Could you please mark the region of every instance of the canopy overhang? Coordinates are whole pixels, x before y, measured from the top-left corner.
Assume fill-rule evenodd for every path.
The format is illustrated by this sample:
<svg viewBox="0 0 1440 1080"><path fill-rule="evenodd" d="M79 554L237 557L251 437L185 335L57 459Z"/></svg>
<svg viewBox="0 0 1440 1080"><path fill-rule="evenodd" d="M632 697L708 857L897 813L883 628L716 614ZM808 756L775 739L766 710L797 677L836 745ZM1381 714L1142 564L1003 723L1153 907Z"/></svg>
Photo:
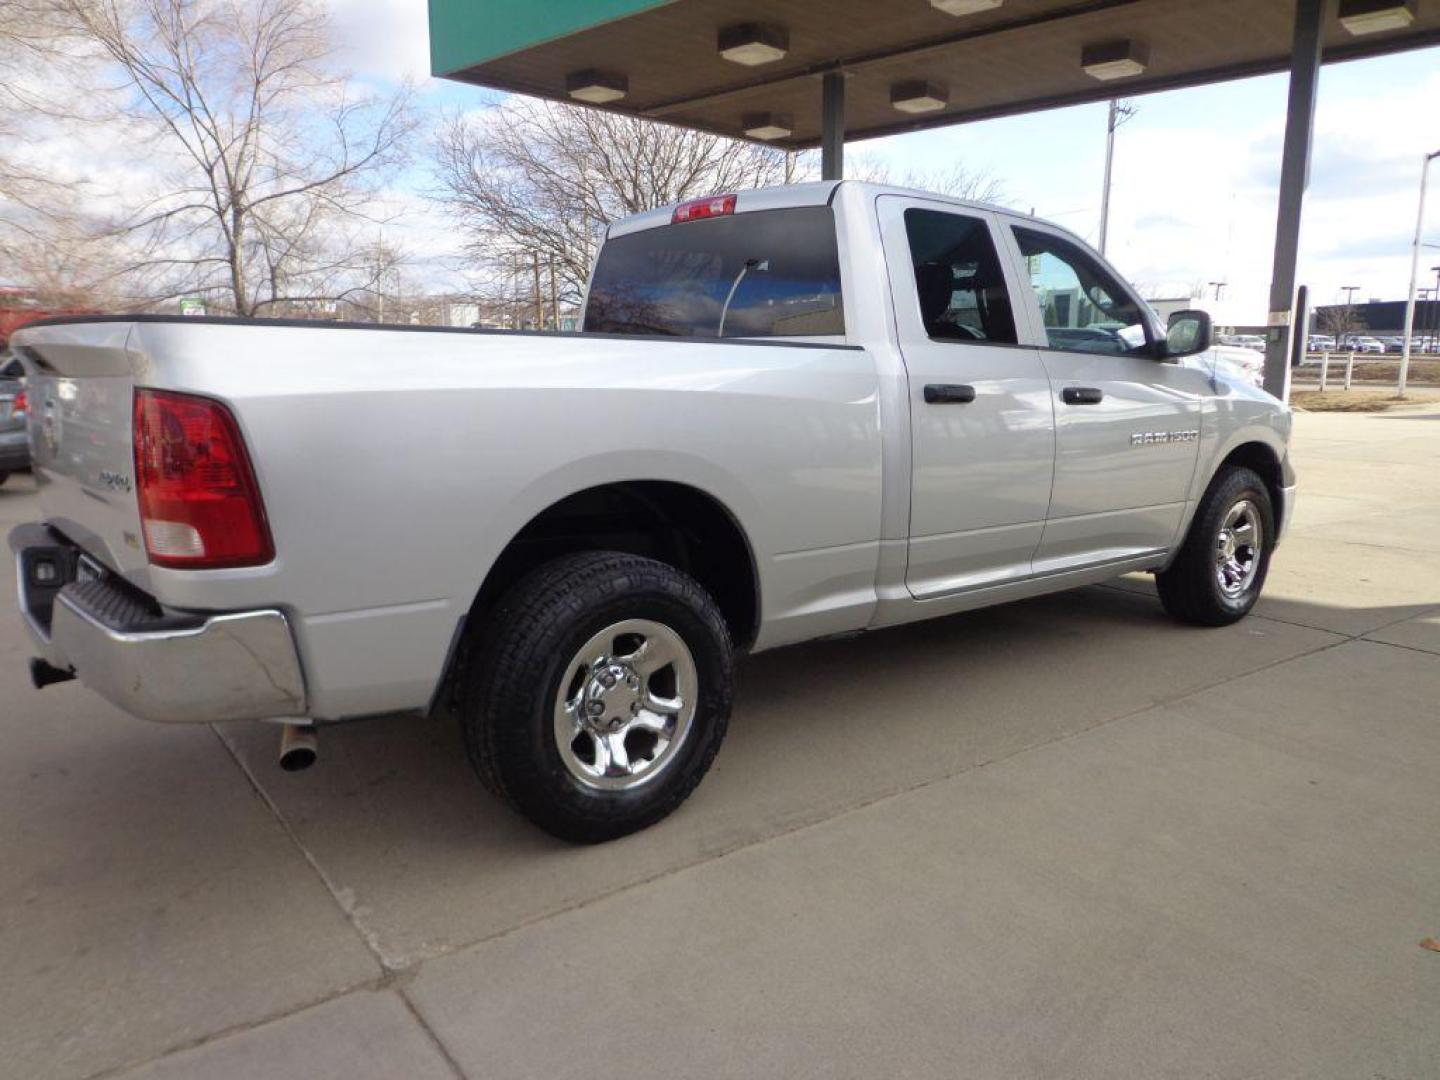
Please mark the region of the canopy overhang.
<svg viewBox="0 0 1440 1080"><path fill-rule="evenodd" d="M540 4L518 4L505 0L430 0L432 65L435 75L501 90L566 101L568 77L590 69L625 78L625 96L600 107L742 138L756 114L768 114L791 132L766 141L791 150L817 146L823 134L821 76L841 72L845 79L844 138L864 138L1290 70L1296 14L1296 0L1005 0L995 7L955 17L924 0L555 0ZM1330 62L1440 44L1440 0L1412 0L1410 25L1356 36L1331 17L1322 28L1323 58ZM716 43L720 30L746 22L782 27L789 38L784 58L752 68L722 58ZM1081 64L1087 47L1128 41L1137 47L1145 69L1129 77L1098 80ZM919 82L938 88L945 102L922 115L901 111L891 102L898 84Z"/></svg>

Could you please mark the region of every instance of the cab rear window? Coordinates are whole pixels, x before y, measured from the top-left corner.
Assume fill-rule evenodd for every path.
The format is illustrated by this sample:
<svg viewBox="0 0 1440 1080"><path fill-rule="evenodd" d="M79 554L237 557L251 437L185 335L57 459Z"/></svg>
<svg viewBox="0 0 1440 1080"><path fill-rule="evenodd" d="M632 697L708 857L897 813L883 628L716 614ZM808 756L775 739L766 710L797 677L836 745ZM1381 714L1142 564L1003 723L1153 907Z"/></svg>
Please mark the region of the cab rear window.
<svg viewBox="0 0 1440 1080"><path fill-rule="evenodd" d="M617 237L603 245L590 288L584 327L586 331L697 337L797 337L843 335L844 323L835 222L830 207L805 207L737 214L669 225Z"/></svg>

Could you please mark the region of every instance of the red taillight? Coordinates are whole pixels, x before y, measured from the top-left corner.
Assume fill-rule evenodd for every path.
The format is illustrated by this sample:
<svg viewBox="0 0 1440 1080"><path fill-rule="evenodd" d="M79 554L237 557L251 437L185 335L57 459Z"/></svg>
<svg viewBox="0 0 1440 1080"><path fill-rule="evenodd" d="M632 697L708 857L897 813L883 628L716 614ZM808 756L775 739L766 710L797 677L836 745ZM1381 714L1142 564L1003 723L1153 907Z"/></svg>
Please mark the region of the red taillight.
<svg viewBox="0 0 1440 1080"><path fill-rule="evenodd" d="M690 201L677 206L672 215L672 224L713 217L734 214L738 197L732 194L714 196Z"/></svg>
<svg viewBox="0 0 1440 1080"><path fill-rule="evenodd" d="M12 416L17 417L23 417L28 410L28 398L26 390L20 389L16 393L13 399L12 406Z"/></svg>
<svg viewBox="0 0 1440 1080"><path fill-rule="evenodd" d="M134 450L137 494L149 560L155 565L178 568L210 568L255 565L272 561L274 551L261 497L235 418L224 405L208 399L164 391L137 389L134 399Z"/></svg>

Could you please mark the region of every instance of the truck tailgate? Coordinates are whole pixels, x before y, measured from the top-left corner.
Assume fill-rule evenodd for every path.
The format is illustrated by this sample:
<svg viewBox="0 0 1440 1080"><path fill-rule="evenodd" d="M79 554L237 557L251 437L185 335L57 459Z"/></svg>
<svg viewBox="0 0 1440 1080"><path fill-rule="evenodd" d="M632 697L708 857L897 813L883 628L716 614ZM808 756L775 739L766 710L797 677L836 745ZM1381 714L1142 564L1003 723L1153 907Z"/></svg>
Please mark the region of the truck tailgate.
<svg viewBox="0 0 1440 1080"><path fill-rule="evenodd" d="M135 376L132 357L125 347L132 324L125 322L92 322L32 327L17 333L15 343L28 371L33 468L47 522L104 564L143 588L149 576L134 485L132 414Z"/></svg>

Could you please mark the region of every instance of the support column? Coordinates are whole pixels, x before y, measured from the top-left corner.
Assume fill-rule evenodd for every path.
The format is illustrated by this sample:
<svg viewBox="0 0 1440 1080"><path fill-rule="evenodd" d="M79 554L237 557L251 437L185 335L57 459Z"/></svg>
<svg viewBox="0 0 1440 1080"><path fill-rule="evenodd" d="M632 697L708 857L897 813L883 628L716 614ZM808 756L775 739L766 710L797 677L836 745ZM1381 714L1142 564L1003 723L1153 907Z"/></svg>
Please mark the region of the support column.
<svg viewBox="0 0 1440 1080"><path fill-rule="evenodd" d="M822 76L822 108L821 163L823 180L843 180L844 167L843 163L845 130L845 75L840 72L831 72Z"/></svg>
<svg viewBox="0 0 1440 1080"><path fill-rule="evenodd" d="M1295 325L1296 272L1304 194L1308 185L1316 99L1321 59L1322 27L1333 6L1333 0L1297 0L1272 278L1270 297L1264 380L1265 389L1281 399L1288 398L1293 335L1306 333L1306 327Z"/></svg>

